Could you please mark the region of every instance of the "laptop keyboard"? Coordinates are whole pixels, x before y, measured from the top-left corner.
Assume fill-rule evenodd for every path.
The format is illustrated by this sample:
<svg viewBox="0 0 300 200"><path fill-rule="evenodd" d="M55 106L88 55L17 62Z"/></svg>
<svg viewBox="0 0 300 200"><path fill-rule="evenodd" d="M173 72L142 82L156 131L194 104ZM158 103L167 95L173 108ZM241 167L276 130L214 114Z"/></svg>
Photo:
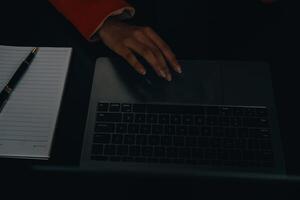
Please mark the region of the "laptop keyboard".
<svg viewBox="0 0 300 200"><path fill-rule="evenodd" d="M268 113L268 109L264 107L211 106L187 105L140 104L118 103L111 103L99 102L97 106L96 122L94 128L93 143L91 155L92 160L116 162L168 163L179 164L219 166L250 167L273 167L273 155Z"/></svg>

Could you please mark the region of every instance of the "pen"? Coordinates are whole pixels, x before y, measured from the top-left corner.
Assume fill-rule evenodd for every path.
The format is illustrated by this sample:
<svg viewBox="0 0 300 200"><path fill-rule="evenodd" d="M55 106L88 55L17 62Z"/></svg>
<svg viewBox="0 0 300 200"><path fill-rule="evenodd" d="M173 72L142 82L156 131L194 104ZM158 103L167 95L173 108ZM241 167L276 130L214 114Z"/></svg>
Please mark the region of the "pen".
<svg viewBox="0 0 300 200"><path fill-rule="evenodd" d="M36 46L29 54L26 58L21 64L11 78L8 83L1 92L0 95L0 114L9 98L9 97L12 92L16 86L19 81L25 73L29 67L35 56L38 50L38 49Z"/></svg>

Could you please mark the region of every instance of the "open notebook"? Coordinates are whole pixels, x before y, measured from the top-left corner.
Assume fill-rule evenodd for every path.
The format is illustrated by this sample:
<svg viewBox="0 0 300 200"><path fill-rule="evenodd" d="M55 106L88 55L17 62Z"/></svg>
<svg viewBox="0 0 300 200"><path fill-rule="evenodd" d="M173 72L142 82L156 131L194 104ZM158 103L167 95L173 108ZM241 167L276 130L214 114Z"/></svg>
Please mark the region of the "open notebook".
<svg viewBox="0 0 300 200"><path fill-rule="evenodd" d="M35 58L27 71L24 75L11 95L7 103L0 114L0 156L44 159L48 159L50 155L50 151L61 102L72 50L71 48L57 48L41 47ZM20 64L33 48L31 47L22 47L0 46L0 90L2 90Z"/></svg>

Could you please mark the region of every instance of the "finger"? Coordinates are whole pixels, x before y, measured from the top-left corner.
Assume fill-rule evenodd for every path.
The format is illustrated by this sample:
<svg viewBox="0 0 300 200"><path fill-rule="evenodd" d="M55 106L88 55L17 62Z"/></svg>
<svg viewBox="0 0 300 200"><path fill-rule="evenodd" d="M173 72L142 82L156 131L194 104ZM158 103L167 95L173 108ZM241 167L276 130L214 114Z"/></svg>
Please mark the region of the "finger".
<svg viewBox="0 0 300 200"><path fill-rule="evenodd" d="M179 73L183 72L182 71L181 67L177 60L175 55L172 51L171 49L163 39L161 39L159 35L154 32L151 28L147 27L144 30L147 35L159 48L162 52L165 57L166 57L168 61L171 65L173 69Z"/></svg>
<svg viewBox="0 0 300 200"><path fill-rule="evenodd" d="M158 76L160 76L164 78L167 78L165 72L163 71L161 66L159 66L159 63L157 59L151 49L142 43L134 39L129 40L131 41L127 41L125 45L132 50L140 55L151 65L152 65Z"/></svg>
<svg viewBox="0 0 300 200"><path fill-rule="evenodd" d="M166 62L165 58L162 54L160 50L153 42L153 41L146 36L144 35L142 35L137 38L139 41L147 46L152 49L153 54L154 53L160 64L161 70L163 70L164 71L166 75L166 79L169 81L173 80L169 69ZM153 67L155 67L154 65Z"/></svg>
<svg viewBox="0 0 300 200"><path fill-rule="evenodd" d="M144 75L146 74L146 71L143 65L139 62L134 54L131 50L124 46L123 47L119 47L119 48L115 50L117 54L118 54L126 60L139 74Z"/></svg>

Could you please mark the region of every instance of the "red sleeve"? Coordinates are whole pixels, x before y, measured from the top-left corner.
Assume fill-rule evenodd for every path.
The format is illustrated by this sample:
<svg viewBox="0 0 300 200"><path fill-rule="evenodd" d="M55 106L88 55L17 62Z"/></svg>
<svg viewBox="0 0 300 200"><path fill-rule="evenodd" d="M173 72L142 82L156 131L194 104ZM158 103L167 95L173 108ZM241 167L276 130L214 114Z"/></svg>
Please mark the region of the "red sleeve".
<svg viewBox="0 0 300 200"><path fill-rule="evenodd" d="M122 14L124 11L128 11L131 16L134 15L134 8L129 5L125 0L49 0L57 9L60 12L75 26L86 39L91 39L91 38L101 26L106 19L110 16Z"/></svg>

